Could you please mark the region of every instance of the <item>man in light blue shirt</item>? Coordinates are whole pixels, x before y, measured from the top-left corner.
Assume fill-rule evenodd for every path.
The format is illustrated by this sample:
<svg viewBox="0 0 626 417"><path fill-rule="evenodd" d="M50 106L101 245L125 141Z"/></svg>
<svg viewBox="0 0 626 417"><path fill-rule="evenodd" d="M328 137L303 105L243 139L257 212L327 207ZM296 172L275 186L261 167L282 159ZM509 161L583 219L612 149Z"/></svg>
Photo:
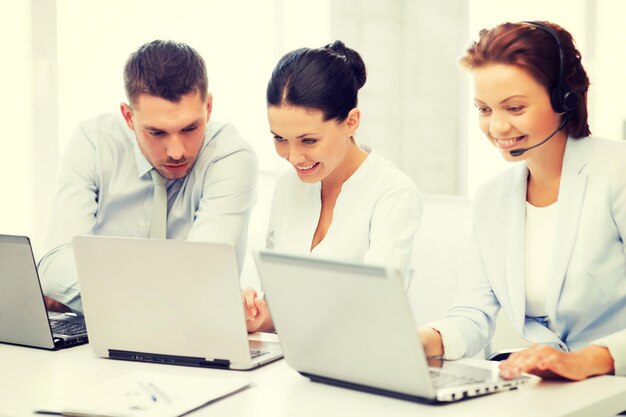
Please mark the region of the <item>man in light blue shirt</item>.
<svg viewBox="0 0 626 417"><path fill-rule="evenodd" d="M62 311L68 308L81 314L82 306L71 245L72 237L79 234L149 237L153 208L154 184L157 180L165 182L167 191L167 215L165 231L166 238L224 242L236 246L240 269L244 259L249 218L255 200L258 166L254 151L240 136L232 125L209 122L212 104L204 61L194 49L185 44L169 41L154 41L142 46L129 57L124 70L125 89L129 103L120 104L121 114L105 114L79 124L62 160L59 176L59 188L54 201L45 252L40 262L40 272L48 309Z"/></svg>

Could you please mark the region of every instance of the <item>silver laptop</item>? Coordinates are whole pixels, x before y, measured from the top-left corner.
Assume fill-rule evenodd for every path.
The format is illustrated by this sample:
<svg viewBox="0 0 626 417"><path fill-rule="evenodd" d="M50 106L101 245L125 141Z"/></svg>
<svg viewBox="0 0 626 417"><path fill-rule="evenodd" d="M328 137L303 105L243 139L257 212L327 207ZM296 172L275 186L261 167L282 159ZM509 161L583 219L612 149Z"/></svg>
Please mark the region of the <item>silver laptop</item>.
<svg viewBox="0 0 626 417"><path fill-rule="evenodd" d="M336 262L307 257L300 257L268 251L255 252L255 259L272 317L288 364L311 380L414 401L444 403L515 388L537 378L525 376L508 381L500 378L497 371L440 360L427 361L408 304L400 273L380 267Z"/></svg>
<svg viewBox="0 0 626 417"><path fill-rule="evenodd" d="M87 343L88 339L83 318L72 313L61 314L47 312L30 242L27 236L0 235L0 342L33 347L55 350Z"/></svg>
<svg viewBox="0 0 626 417"><path fill-rule="evenodd" d="M73 239L73 245L87 327L90 334L90 344L99 356L117 359L190 366L245 370L254 368L282 357L279 343L248 341L235 250L231 245L216 243L170 240L91 236L78 236Z"/></svg>

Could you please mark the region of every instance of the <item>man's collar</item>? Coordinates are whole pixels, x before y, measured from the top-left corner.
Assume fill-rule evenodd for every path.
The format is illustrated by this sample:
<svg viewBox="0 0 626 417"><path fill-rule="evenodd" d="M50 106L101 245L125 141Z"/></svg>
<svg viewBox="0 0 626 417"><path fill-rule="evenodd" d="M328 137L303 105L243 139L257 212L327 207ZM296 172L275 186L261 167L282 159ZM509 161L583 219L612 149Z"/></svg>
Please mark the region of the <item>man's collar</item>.
<svg viewBox="0 0 626 417"><path fill-rule="evenodd" d="M148 174L153 168L150 162L146 159L141 150L138 144L136 136L133 130L127 127L126 132L129 140L133 148L134 155L137 169L138 177L141 178Z"/></svg>

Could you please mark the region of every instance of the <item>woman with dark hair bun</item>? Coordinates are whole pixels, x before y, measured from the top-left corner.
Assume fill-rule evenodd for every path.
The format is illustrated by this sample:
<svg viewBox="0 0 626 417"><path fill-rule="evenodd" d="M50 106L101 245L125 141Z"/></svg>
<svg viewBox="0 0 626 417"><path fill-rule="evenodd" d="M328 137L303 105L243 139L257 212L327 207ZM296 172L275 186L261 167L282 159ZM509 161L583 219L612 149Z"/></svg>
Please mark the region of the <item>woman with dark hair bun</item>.
<svg viewBox="0 0 626 417"><path fill-rule="evenodd" d="M402 271L407 285L412 273L411 257L413 240L421 218L421 197L412 181L393 164L368 147L358 144L355 138L361 115L357 105L358 90L367 82L365 64L357 52L338 41L319 49L302 48L288 53L280 59L273 72L267 88L268 118L277 153L293 166L278 179L275 189L266 246L280 251L355 262L363 262L394 266ZM266 331L274 329L264 301L257 298L253 289L245 289L244 296L249 331Z"/></svg>
<svg viewBox="0 0 626 417"><path fill-rule="evenodd" d="M587 95L589 80L571 35L558 25L547 22L504 23L490 30L482 30L479 38L461 59L461 64L469 70L474 82L474 100L481 130L505 160L520 163L483 185L476 193L473 206L474 233L460 290L453 306L443 318L419 330L427 354L451 359L478 354L494 334L496 314L501 309L517 332L534 345L509 356L499 367L504 378L513 378L524 372L576 380L602 374L626 375L626 157L626 143L591 137L587 119Z"/></svg>

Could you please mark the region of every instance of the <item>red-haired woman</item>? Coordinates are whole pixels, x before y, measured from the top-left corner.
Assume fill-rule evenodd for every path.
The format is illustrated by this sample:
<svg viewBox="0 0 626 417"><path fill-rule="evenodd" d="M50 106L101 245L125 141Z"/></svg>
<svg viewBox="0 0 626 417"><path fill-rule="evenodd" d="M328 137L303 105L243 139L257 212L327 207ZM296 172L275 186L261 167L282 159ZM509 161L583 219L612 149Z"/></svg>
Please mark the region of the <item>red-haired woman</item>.
<svg viewBox="0 0 626 417"><path fill-rule="evenodd" d="M555 24L547 22L504 23L492 29L480 31L480 39L471 46L460 61L469 71L474 81L474 100L481 130L505 160L520 163L483 185L476 193L474 205L474 233L471 241L467 272L455 303L445 316L419 330L427 353L453 359L477 354L494 335L496 314L501 309L520 335L533 343L532 347L513 354L499 365L504 378L511 378L523 372L531 372L545 377L556 376L577 380L600 374L626 375L626 260L624 240L626 233L626 143L590 137L587 119L587 93L589 81L570 33Z"/></svg>

